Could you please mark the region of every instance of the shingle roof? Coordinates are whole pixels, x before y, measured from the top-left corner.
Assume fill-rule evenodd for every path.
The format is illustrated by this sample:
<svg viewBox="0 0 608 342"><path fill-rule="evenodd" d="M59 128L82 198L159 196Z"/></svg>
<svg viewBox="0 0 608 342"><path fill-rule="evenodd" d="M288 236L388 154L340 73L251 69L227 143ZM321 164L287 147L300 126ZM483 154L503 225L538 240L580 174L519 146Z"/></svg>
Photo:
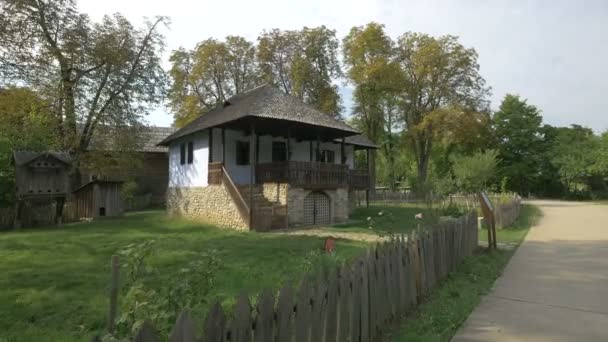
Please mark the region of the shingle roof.
<svg viewBox="0 0 608 342"><path fill-rule="evenodd" d="M294 97L284 94L279 89L266 84L237 95L227 100L225 105L217 107L201 116L163 140L160 144L167 145L170 141L202 130L246 117L253 117L266 118L289 121L316 126L325 127L344 132L348 135L354 135L360 133L345 123L319 111Z"/></svg>
<svg viewBox="0 0 608 342"><path fill-rule="evenodd" d="M66 152L46 151L42 152L34 151L13 151L13 160L15 165L20 166L26 164L35 159L39 157L48 155L53 157L58 160L68 164L71 162L71 156Z"/></svg>
<svg viewBox="0 0 608 342"><path fill-rule="evenodd" d="M364 135L363 134L359 134L359 135L350 136L345 138L345 143L348 144L356 146L366 148L364 147L371 148L377 148L379 147L375 144L368 138ZM336 139L335 141L340 142L340 139Z"/></svg>
<svg viewBox="0 0 608 342"><path fill-rule="evenodd" d="M161 146L158 144L178 129L171 127L163 127L149 126L144 129L142 136L142 145L140 148L141 152L168 152L168 148L165 146Z"/></svg>
<svg viewBox="0 0 608 342"><path fill-rule="evenodd" d="M134 147L136 152L149 152L164 153L169 151L167 147L158 145L161 141L177 130L171 127L143 126L141 127L126 127L122 129L125 131L120 134L139 134L139 142ZM103 131L97 130L94 133L89 146L89 150L112 150L115 143L112 140L112 135L105 136Z"/></svg>

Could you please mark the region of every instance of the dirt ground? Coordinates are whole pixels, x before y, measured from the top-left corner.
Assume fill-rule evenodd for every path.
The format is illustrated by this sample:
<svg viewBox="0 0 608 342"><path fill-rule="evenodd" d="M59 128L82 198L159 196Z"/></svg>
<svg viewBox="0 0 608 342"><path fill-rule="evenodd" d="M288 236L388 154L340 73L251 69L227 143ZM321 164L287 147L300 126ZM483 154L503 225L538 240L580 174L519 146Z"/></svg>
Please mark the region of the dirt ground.
<svg viewBox="0 0 608 342"><path fill-rule="evenodd" d="M532 201L543 210L543 217L537 226L533 227L494 286L490 294L486 296L451 341L608 341L608 206L591 203L551 201Z"/></svg>

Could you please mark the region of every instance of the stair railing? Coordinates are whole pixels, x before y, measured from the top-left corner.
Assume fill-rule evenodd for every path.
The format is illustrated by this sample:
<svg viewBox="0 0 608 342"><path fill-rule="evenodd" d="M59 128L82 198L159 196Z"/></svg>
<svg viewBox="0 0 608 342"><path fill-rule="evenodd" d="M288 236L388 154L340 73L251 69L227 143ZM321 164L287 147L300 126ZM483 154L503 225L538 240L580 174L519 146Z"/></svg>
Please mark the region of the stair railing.
<svg viewBox="0 0 608 342"><path fill-rule="evenodd" d="M249 222L250 214L250 208L238 189L227 171L223 165L222 167L222 182L227 189L237 207L242 219L246 222ZM251 223L248 224L251 225Z"/></svg>

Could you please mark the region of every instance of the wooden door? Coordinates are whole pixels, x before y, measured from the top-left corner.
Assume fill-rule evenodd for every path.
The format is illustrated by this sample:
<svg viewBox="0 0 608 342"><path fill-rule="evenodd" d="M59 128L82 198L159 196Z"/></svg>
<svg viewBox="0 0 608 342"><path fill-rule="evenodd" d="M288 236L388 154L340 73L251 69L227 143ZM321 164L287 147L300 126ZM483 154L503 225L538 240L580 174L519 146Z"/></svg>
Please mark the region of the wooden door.
<svg viewBox="0 0 608 342"><path fill-rule="evenodd" d="M331 224L331 219L330 200L327 195L321 192L312 192L306 196L304 200L304 225L316 225Z"/></svg>

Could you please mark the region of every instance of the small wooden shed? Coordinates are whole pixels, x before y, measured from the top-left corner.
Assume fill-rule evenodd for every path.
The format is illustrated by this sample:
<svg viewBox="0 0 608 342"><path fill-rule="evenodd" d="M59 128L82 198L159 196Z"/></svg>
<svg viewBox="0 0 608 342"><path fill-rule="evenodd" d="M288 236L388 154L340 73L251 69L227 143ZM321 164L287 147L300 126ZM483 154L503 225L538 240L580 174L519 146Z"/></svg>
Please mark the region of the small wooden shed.
<svg viewBox="0 0 608 342"><path fill-rule="evenodd" d="M121 196L121 190L123 182L119 181L94 180L77 189L73 192L76 211L79 218L90 218L109 217L121 215L125 209L124 203Z"/></svg>

